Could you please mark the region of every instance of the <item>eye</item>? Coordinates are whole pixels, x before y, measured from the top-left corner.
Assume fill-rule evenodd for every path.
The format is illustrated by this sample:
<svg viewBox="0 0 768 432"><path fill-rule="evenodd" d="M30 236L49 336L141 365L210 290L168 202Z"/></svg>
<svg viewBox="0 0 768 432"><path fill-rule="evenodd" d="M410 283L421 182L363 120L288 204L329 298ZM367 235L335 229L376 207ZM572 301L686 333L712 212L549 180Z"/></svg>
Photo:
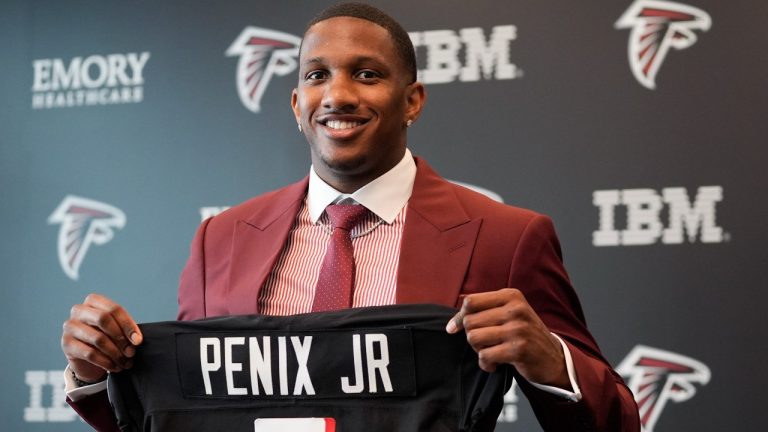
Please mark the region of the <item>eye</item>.
<svg viewBox="0 0 768 432"><path fill-rule="evenodd" d="M305 80L311 81L320 80L327 78L327 72L320 70L309 71L305 76Z"/></svg>
<svg viewBox="0 0 768 432"><path fill-rule="evenodd" d="M373 70L368 69L364 69L357 72L355 76L357 78L366 81L371 81L380 78L380 74L377 72Z"/></svg>

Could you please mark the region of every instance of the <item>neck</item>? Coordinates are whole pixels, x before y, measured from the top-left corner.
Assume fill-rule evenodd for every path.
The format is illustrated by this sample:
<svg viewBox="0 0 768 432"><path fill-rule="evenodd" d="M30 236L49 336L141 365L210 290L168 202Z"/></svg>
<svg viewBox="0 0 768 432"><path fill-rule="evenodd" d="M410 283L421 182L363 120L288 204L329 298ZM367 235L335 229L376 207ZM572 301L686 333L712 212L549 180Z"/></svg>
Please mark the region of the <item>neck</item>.
<svg viewBox="0 0 768 432"><path fill-rule="evenodd" d="M373 165L364 160L357 166L333 166L321 160L316 160L314 153L312 158L315 171L320 178L329 185L338 191L347 194L351 194L387 172L397 165L402 159L405 153L405 147L403 146L402 151L394 153L388 158Z"/></svg>

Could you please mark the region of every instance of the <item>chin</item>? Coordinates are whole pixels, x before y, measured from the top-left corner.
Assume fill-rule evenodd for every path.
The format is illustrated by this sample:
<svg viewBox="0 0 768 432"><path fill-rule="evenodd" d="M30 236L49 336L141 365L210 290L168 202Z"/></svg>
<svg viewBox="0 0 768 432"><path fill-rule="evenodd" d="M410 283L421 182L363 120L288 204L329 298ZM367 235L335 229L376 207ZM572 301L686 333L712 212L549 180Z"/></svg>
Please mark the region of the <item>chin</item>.
<svg viewBox="0 0 768 432"><path fill-rule="evenodd" d="M351 174L357 172L366 162L366 158L363 156L344 158L338 157L329 157L325 155L321 157L322 162L331 170L338 173Z"/></svg>

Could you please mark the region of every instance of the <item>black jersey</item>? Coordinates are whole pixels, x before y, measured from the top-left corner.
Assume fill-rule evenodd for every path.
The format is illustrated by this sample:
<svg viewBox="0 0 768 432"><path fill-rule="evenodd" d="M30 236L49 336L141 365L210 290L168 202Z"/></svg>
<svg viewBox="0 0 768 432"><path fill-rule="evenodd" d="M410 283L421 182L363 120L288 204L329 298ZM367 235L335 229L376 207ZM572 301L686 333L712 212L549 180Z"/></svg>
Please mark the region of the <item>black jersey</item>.
<svg viewBox="0 0 768 432"><path fill-rule="evenodd" d="M512 378L511 368L500 368L490 375L479 369L476 354L467 343L464 334L448 335L443 328L456 310L436 305L398 305L279 317L257 315L214 318L195 321L141 324L144 341L137 351L132 369L110 376L108 383L109 396L122 431L240 431L257 432L286 431L492 431L503 403L503 396Z"/></svg>

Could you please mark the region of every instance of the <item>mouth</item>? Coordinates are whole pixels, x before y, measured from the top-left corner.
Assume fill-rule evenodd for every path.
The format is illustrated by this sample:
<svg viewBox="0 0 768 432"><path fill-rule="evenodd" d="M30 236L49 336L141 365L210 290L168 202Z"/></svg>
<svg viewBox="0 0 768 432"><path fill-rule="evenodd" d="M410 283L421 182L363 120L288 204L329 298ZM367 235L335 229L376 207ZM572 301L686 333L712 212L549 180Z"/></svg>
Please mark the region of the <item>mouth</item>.
<svg viewBox="0 0 768 432"><path fill-rule="evenodd" d="M357 116L343 115L329 115L324 117L320 117L317 122L322 128L325 134L329 137L335 139L348 139L354 137L364 129L363 127L369 120L369 119Z"/></svg>
<svg viewBox="0 0 768 432"><path fill-rule="evenodd" d="M325 123L319 122L326 127L335 130L342 130L351 129L359 126L363 124L362 122L356 121L329 120L328 119Z"/></svg>

